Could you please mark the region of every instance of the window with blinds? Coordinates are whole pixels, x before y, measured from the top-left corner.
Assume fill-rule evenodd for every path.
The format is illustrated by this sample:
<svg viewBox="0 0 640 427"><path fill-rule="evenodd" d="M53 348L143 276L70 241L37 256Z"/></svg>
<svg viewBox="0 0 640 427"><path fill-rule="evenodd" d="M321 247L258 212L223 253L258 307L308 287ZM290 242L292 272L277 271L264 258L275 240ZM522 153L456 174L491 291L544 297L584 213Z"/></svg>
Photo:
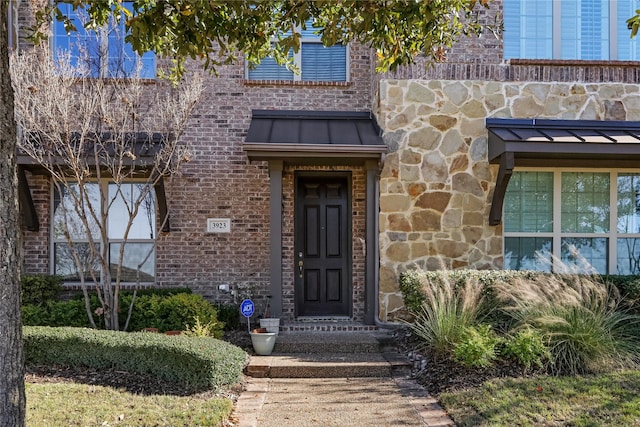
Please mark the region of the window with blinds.
<svg viewBox="0 0 640 427"><path fill-rule="evenodd" d="M640 46L636 40L630 38L630 31L627 27L626 20L631 17L636 9L640 9L640 0L504 0L504 59L519 58L536 59L613 60L638 60L640 56Z"/></svg>
<svg viewBox="0 0 640 427"><path fill-rule="evenodd" d="M247 75L248 79L253 80L313 81L347 81L347 46L340 43L326 48L322 43L319 35L314 33L319 29L313 27L313 23L310 19L306 24L304 29L300 29L301 39L301 47L298 53L291 52L293 63L300 73L296 74L285 66L277 64L273 58L268 57L263 59L261 63L252 69L248 68Z"/></svg>

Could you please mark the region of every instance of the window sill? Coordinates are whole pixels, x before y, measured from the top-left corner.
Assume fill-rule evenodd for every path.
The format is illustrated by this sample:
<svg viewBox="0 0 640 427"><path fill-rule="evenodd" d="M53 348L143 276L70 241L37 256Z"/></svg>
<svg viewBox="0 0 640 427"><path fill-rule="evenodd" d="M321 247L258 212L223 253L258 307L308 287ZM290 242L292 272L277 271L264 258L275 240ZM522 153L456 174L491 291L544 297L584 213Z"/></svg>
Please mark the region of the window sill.
<svg viewBox="0 0 640 427"><path fill-rule="evenodd" d="M256 80L244 79L242 83L246 86L279 86L302 87L329 87L344 88L352 86L352 82L348 81L343 82L333 81L302 81L280 80Z"/></svg>
<svg viewBox="0 0 640 427"><path fill-rule="evenodd" d="M119 285L121 290L136 290L152 288L158 287L155 283L151 282L142 282L138 284L133 282L123 282ZM62 284L64 291L78 291L82 290L82 285L78 282L66 282ZM94 286L93 282L86 282L86 286L90 289Z"/></svg>
<svg viewBox="0 0 640 427"><path fill-rule="evenodd" d="M506 61L510 65L521 65L544 66L583 66L618 67L638 67L640 61L628 61L606 60L575 60L547 59L533 59L513 58Z"/></svg>

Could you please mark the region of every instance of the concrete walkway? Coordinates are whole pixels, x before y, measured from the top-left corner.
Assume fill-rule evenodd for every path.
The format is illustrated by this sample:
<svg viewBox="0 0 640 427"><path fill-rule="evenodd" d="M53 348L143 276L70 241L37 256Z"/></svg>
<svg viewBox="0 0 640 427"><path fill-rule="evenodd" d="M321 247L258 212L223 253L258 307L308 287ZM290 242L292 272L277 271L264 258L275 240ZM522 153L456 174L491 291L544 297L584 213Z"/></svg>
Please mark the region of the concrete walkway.
<svg viewBox="0 0 640 427"><path fill-rule="evenodd" d="M426 390L410 378L410 365L406 357L398 353L390 331L373 331L331 332L311 330L306 331L279 333L273 354L269 356L252 356L246 370L247 377L246 388L239 397L231 420L234 427L268 427L339 426L374 427L397 426L454 426L453 422Z"/></svg>
<svg viewBox="0 0 640 427"><path fill-rule="evenodd" d="M238 400L234 414L235 424L241 427L362 426L372 427L385 426L454 426L452 421L433 398L420 386L411 380L400 378L385 377L381 378L248 378L247 387Z"/></svg>

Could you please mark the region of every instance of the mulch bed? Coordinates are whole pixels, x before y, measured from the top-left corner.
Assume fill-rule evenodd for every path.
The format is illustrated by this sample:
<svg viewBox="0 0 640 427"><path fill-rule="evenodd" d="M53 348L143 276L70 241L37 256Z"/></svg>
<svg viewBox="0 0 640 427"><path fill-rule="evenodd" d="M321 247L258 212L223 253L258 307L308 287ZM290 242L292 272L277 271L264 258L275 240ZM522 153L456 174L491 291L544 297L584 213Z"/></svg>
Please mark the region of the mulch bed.
<svg viewBox="0 0 640 427"><path fill-rule="evenodd" d="M437 358L430 354L421 354L417 352L418 342L408 329L400 329L394 332L394 337L399 351L405 353L413 362L412 377L430 393L435 396L441 393L468 389L480 386L485 382L495 378L514 377L533 377L545 373L540 370L533 369L523 372L523 368L505 361L499 361L489 368L466 368L450 358Z"/></svg>

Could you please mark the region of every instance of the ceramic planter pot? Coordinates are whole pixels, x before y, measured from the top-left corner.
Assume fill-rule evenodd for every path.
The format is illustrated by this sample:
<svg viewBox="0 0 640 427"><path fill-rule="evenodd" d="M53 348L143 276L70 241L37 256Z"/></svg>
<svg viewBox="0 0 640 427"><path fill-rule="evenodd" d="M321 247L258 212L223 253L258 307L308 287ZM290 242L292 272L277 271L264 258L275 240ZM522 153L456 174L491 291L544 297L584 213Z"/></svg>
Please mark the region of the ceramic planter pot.
<svg viewBox="0 0 640 427"><path fill-rule="evenodd" d="M277 334L278 335L279 331L279 327L280 319L278 318L264 318L260 319L260 325L262 328L266 328L268 332Z"/></svg>
<svg viewBox="0 0 640 427"><path fill-rule="evenodd" d="M270 355L272 352L275 345L277 334L268 332L250 332L250 334L254 350L257 355Z"/></svg>

